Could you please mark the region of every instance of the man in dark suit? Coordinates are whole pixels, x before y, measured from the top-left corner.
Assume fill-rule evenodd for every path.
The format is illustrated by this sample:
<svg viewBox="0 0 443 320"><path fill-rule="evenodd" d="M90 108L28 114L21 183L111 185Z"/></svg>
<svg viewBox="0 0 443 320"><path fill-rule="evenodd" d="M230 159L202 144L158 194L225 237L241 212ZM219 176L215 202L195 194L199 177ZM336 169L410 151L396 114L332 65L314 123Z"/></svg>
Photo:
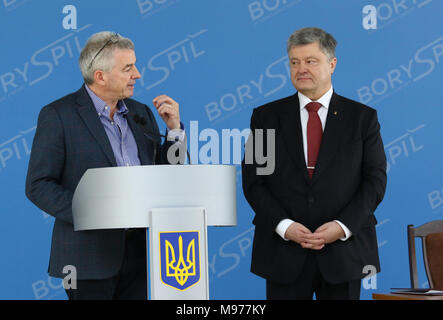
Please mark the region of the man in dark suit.
<svg viewBox="0 0 443 320"><path fill-rule="evenodd" d="M48 273L52 277L63 278L68 275L62 272L66 266L75 266L77 281L71 288L65 288L69 299L147 299L146 233L144 229L119 229L80 231L73 231L72 198L76 187L84 173L90 168L142 165L157 163L168 163L167 151L177 138L184 139L184 132L180 121L178 104L170 97L162 95L154 99L153 103L168 128L168 139L161 145L159 130L152 111L145 105L129 98L133 93L135 81L141 77L135 65L136 59L132 41L115 33L101 32L91 36L80 54L79 63L85 83L81 89L47 105L41 110L33 143L26 182L26 195L40 209L55 217Z"/></svg>
<svg viewBox="0 0 443 320"><path fill-rule="evenodd" d="M263 143L268 157L274 157L275 167L271 174L260 174L258 170L262 165L256 159L248 163L246 155L242 165L244 195L256 214L253 221L255 227L251 271L266 279L267 299L312 299L314 292L317 299L359 299L361 282L364 268L380 270L375 226L377 222L374 215L374 211L383 198L386 186L386 160L376 110L336 94L333 90L331 80L337 61L335 54L336 41L331 35L318 28L303 28L290 35L287 46L292 82L298 93L254 109L251 119L251 140L256 137L257 128L267 133L274 133L275 139L271 146L265 136Z"/></svg>

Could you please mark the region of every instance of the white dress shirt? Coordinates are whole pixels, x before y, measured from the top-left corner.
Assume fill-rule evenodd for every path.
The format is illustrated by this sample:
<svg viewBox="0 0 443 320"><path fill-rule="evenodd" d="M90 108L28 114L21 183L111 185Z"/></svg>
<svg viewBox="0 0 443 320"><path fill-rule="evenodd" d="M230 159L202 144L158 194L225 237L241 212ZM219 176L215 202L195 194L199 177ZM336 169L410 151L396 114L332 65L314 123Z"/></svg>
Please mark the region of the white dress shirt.
<svg viewBox="0 0 443 320"><path fill-rule="evenodd" d="M300 104L300 114L301 124L303 139L303 145L305 160L307 165L307 125L309 114L306 109L306 105L313 101L299 92L298 91L298 96ZM331 88L321 97L315 102L320 102L322 106L318 109L318 114L322 124L322 130L324 131L328 111L330 102L333 93L333 89L331 85ZM285 240L287 240L284 236L287 229L294 221L290 219L283 219L277 226L275 231ZM338 223L345 233L345 237L339 240L346 241L352 234L351 232L344 224L337 220L333 220Z"/></svg>

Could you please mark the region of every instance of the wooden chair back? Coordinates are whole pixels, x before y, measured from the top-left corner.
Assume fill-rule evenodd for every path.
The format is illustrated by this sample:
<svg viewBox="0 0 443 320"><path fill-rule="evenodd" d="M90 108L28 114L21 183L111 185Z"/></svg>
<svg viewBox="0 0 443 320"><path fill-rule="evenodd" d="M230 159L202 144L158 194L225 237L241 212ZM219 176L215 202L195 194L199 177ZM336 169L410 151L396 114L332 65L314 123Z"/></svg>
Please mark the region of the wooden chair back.
<svg viewBox="0 0 443 320"><path fill-rule="evenodd" d="M436 220L424 224L418 227L411 225L407 226L409 261L410 276L412 288L419 288L416 257L415 238L421 238L422 242L423 260L430 288L443 290L443 220Z"/></svg>

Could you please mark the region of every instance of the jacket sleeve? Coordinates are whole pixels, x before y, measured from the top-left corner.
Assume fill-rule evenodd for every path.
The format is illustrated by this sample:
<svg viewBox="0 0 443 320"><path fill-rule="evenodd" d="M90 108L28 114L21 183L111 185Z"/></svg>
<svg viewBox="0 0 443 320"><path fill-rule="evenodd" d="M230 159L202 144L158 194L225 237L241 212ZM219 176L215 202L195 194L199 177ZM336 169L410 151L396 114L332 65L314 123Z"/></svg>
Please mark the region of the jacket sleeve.
<svg viewBox="0 0 443 320"><path fill-rule="evenodd" d="M64 188L60 183L65 163L65 153L64 134L61 121L55 109L49 105L41 109L38 119L37 127L33 142L26 180L26 195L30 201L43 211L55 217L71 224L73 223L72 212L72 204L73 192Z"/></svg>
<svg viewBox="0 0 443 320"><path fill-rule="evenodd" d="M380 132L380 126L377 118L377 114L374 109L370 115L367 126L363 136L363 145L362 176L360 186L350 202L344 207L338 215L337 219L349 228L353 234L357 234L359 230L367 224L373 213L383 198L385 193L387 181L386 168L386 158L383 144ZM375 225L377 220L373 219Z"/></svg>
<svg viewBox="0 0 443 320"><path fill-rule="evenodd" d="M270 232L274 232L278 224L284 219L290 219L288 212L280 205L278 200L271 193L266 183L266 175L260 175L257 170L261 166L256 162L255 149L256 129L263 129L263 136L264 152L267 152L266 140L267 142L266 131L261 123L258 113L254 110L251 120L251 131L245 149L245 155L242 162L242 184L245 197L255 213L255 217L253 223L257 226L265 228ZM248 161L248 158L253 159L253 161Z"/></svg>

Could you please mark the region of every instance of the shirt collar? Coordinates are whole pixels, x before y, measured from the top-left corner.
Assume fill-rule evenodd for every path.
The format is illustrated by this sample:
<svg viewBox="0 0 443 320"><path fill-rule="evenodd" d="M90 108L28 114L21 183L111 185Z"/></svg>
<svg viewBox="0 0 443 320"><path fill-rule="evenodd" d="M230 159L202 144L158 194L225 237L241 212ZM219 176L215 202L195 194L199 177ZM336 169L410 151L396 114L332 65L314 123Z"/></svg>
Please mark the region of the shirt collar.
<svg viewBox="0 0 443 320"><path fill-rule="evenodd" d="M86 85L85 86L85 87L91 99L98 114L105 114L109 115L110 112L109 108L106 108L107 106L106 102L104 101L99 97ZM126 106L123 100L119 100L117 104L117 113L124 115L128 113L129 111Z"/></svg>
<svg viewBox="0 0 443 320"><path fill-rule="evenodd" d="M330 88L323 96L322 96L315 102L317 102L321 103L323 107L325 107L327 110L329 107L330 101L332 97L333 91L333 89L332 84ZM309 102L312 102L312 100L304 95L302 93L298 92L298 96L300 105L300 110L304 109Z"/></svg>

